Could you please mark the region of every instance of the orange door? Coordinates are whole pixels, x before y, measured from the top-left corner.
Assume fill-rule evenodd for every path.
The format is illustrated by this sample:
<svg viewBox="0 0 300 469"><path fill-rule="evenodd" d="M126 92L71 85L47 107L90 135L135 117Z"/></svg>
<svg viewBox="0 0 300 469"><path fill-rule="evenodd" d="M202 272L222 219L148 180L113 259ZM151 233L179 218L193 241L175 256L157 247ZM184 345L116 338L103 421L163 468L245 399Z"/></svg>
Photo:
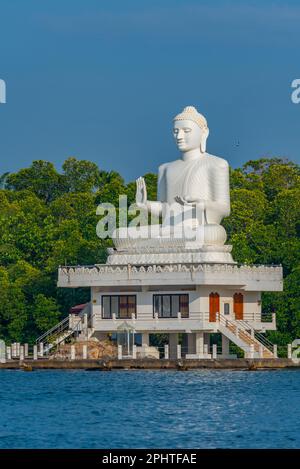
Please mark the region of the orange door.
<svg viewBox="0 0 300 469"><path fill-rule="evenodd" d="M216 322L217 317L217 313L220 312L220 298L218 293L210 293L209 298L209 322Z"/></svg>
<svg viewBox="0 0 300 469"><path fill-rule="evenodd" d="M233 298L234 300L234 309L235 319L238 320L243 320L243 295L240 293L235 293Z"/></svg>

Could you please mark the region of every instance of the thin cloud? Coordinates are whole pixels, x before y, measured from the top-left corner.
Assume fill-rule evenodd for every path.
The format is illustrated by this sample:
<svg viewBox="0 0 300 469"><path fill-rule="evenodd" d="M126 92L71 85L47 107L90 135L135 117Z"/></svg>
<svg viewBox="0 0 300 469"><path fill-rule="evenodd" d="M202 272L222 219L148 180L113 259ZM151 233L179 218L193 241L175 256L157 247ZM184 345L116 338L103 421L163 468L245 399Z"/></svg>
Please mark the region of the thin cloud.
<svg viewBox="0 0 300 469"><path fill-rule="evenodd" d="M227 43L237 38L249 41L249 35L254 42L259 41L260 32L264 37L264 43L266 43L266 36L271 35L269 40L272 45L276 41L287 43L299 35L300 6L275 3L261 4L237 4L233 2L228 2L216 5L186 3L182 5L175 5L171 8L150 6L129 11L125 9L117 12L105 9L100 6L95 11L87 11L79 14L63 15L42 14L36 16L36 20L46 28L59 33L81 35L94 35L108 37L126 37L134 39L138 36L154 38L163 38L168 42L184 42L192 39L219 40L221 35Z"/></svg>

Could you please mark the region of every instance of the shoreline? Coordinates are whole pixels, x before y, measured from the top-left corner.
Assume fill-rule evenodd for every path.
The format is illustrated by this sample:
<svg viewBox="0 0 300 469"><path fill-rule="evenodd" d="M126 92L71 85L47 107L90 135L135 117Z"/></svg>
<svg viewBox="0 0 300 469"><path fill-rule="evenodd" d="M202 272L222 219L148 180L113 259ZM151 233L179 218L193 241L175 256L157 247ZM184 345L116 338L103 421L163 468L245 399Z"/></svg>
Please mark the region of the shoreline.
<svg viewBox="0 0 300 469"><path fill-rule="evenodd" d="M283 358L273 359L200 359L188 360L184 359L178 360L152 359L124 359L120 360L114 359L95 359L61 360L41 359L37 360L27 359L23 361L15 360L11 360L4 363L0 363L0 370L22 370L26 371L43 370L72 370L77 369L91 371L133 370L178 370L185 371L198 369L225 370L249 370L247 371L278 369L286 369L291 368L295 369L300 368L300 363L295 363L290 359Z"/></svg>

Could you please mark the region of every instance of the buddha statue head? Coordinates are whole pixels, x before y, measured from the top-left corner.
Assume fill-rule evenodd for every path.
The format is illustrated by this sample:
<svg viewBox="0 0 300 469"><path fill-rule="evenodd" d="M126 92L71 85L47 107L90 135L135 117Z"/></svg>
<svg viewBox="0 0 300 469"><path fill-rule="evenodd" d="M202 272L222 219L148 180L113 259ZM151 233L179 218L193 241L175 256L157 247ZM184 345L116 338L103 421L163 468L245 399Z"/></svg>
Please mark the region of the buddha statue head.
<svg viewBox="0 0 300 469"><path fill-rule="evenodd" d="M206 153L206 141L209 134L209 131L205 117L197 111L196 107L188 106L183 109L184 110L173 119L173 130L174 136L179 150L183 153L200 148L201 153Z"/></svg>

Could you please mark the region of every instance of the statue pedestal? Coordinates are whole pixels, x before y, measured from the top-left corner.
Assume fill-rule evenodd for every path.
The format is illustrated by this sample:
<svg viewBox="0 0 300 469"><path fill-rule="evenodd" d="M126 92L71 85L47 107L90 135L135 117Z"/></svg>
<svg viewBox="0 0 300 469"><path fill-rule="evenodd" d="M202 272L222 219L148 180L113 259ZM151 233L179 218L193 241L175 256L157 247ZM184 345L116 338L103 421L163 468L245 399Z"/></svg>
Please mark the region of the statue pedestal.
<svg viewBox="0 0 300 469"><path fill-rule="evenodd" d="M184 263L202 263L225 264L236 264L231 255L232 245L216 246L210 245L194 246L173 246L167 247L157 246L156 248L152 247L147 247L145 244L145 247L126 249L118 249L108 248L108 255L107 264L114 265L125 265L129 264L134 265L165 264Z"/></svg>
<svg viewBox="0 0 300 469"><path fill-rule="evenodd" d="M231 253L232 249L232 245L224 245L226 238L226 233L224 229L221 225L207 225L198 227L196 230L190 229L183 233L181 226L177 227L172 227L173 231L170 234L170 227L163 227L160 225L151 225L147 226L142 226L138 229L126 228L120 228L115 231L112 236L115 248L109 248L107 263L116 265L157 264L155 263L170 264L181 262L190 263L211 263L236 264L233 259ZM208 231L210 236L206 235Z"/></svg>

